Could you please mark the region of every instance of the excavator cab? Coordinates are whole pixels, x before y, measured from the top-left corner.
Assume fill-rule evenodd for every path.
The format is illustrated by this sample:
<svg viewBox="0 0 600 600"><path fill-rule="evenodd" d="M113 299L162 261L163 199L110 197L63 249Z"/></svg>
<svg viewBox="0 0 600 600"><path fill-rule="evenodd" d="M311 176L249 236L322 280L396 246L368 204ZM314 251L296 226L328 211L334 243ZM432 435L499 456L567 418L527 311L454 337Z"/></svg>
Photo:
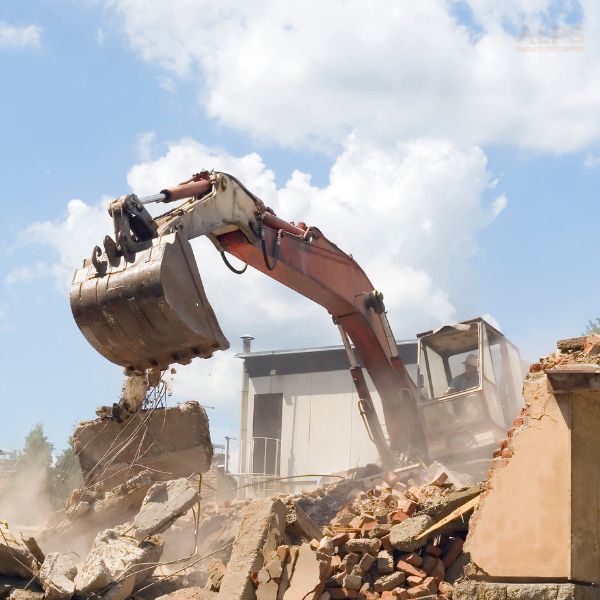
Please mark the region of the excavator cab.
<svg viewBox="0 0 600 600"><path fill-rule="evenodd" d="M480 317L418 335L418 380L420 395L419 409L430 460L440 460L458 471L476 474L486 470L492 453L519 412L522 405L521 386L522 376L519 352L497 329Z"/></svg>

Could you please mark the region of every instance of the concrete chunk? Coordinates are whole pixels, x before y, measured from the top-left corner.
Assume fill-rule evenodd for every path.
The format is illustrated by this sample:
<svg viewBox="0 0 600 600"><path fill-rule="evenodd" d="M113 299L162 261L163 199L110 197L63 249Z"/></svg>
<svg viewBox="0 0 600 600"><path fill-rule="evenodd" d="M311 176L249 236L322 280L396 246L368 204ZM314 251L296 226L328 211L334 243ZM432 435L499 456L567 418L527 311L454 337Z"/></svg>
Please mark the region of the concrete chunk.
<svg viewBox="0 0 600 600"><path fill-rule="evenodd" d="M8 598L10 600L44 600L44 595L43 593L30 590L26 589L14 589Z"/></svg>
<svg viewBox="0 0 600 600"><path fill-rule="evenodd" d="M134 521L136 539L141 540L149 536L164 532L177 519L188 511L198 500L197 490L184 477L173 481L156 483L150 488Z"/></svg>
<svg viewBox="0 0 600 600"><path fill-rule="evenodd" d="M218 597L218 593L199 587L189 587L180 589L165 595L160 596L155 600L214 600Z"/></svg>
<svg viewBox="0 0 600 600"><path fill-rule="evenodd" d="M311 549L309 544L303 543L300 547L296 563L289 586L283 597L284 600L317 600L323 591L325 583L325 579L322 575L321 564L317 558L316 553Z"/></svg>
<svg viewBox="0 0 600 600"><path fill-rule="evenodd" d="M408 519L401 523L393 526L390 532L390 543L397 549L406 552L411 552L420 548L427 544L427 538L416 539L419 535L430 527L433 523L433 519L429 515L421 514Z"/></svg>
<svg viewBox="0 0 600 600"><path fill-rule="evenodd" d="M207 571L208 576L208 580L206 585L206 589L210 589L212 591L218 592L220 588L222 580L226 571L226 567L222 560L218 559L215 559L209 563Z"/></svg>
<svg viewBox="0 0 600 600"><path fill-rule="evenodd" d="M308 516L304 510L293 501L287 503L288 512L286 517L287 525L287 532L294 538L301 540L309 541L312 539L321 539L322 533L321 528Z"/></svg>
<svg viewBox="0 0 600 600"><path fill-rule="evenodd" d="M286 505L279 499L263 499L254 501L246 507L234 543L227 570L222 580L219 592L219 600L254 600L256 596L255 589L250 577L251 573L258 571L264 566L265 559L274 553L282 542L285 530L287 510Z"/></svg>
<svg viewBox="0 0 600 600"><path fill-rule="evenodd" d="M381 546L381 540L377 538L370 539L368 538L358 538L350 540L346 543L346 547L348 552L357 553L363 553L367 552L377 554Z"/></svg>
<svg viewBox="0 0 600 600"><path fill-rule="evenodd" d="M210 467L213 451L206 412L197 402L189 401L176 406L163 409L155 409L151 414L143 409L122 423L108 417L78 423L73 436L74 448L79 460L83 475L90 486L101 481L104 489L110 489L130 478L134 474L147 468L151 469L156 479L165 480L207 471ZM133 434L132 442L123 447L119 442L127 438L128 434ZM118 461L114 460L115 448L118 449Z"/></svg>
<svg viewBox="0 0 600 600"><path fill-rule="evenodd" d="M5 536L0 536L0 575L28 578L37 573L39 567L35 558L28 549L11 537Z"/></svg>
<svg viewBox="0 0 600 600"><path fill-rule="evenodd" d="M376 591L380 592L392 590L397 587L401 585L405 582L406 577L404 572L399 571L380 577L375 581L374 586Z"/></svg>
<svg viewBox="0 0 600 600"><path fill-rule="evenodd" d="M158 562L162 553L163 539L155 535L142 543L126 534L134 529L132 524L126 524L113 529L106 530L98 534L88 555L75 578L75 586L77 595L88 595L92 593L100 593L109 588L106 592L102 593L103 600L123 600L131 595L136 586L146 579L150 577L154 569L152 564Z"/></svg>
<svg viewBox="0 0 600 600"><path fill-rule="evenodd" d="M75 585L74 580L77 573L77 568L72 559L68 556L57 553L48 553L38 575L38 579L45 593L45 600L67 600L71 598L75 591Z"/></svg>

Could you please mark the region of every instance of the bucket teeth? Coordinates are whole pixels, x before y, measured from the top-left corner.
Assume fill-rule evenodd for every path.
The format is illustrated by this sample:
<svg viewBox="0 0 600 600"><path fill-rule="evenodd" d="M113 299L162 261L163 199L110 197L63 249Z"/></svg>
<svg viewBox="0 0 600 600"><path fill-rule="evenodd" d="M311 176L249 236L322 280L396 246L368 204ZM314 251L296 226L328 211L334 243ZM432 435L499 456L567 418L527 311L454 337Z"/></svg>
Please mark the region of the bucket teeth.
<svg viewBox="0 0 600 600"><path fill-rule="evenodd" d="M181 233L177 232L153 240L148 249L137 252L134 262L128 262L123 258L106 262L107 266L105 275L99 275L90 259L74 274L70 295L70 304L76 323L86 338L95 349L109 360L128 369L142 370L150 367L167 368L170 363L187 364L194 357L210 357L214 351L227 349L230 345L221 330L211 306L206 297L191 246Z"/></svg>

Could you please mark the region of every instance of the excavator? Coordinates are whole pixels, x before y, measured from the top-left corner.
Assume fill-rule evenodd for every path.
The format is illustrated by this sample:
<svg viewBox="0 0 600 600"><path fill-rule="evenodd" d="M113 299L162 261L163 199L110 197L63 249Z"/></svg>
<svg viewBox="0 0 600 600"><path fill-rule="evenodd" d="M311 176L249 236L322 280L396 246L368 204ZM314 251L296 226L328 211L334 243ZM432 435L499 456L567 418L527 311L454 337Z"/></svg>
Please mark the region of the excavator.
<svg viewBox="0 0 600 600"><path fill-rule="evenodd" d="M107 209L114 225L114 237L106 236L74 274L70 294L72 313L81 332L99 353L132 375L166 369L175 363L186 364L196 357L206 358L229 347L205 293L189 240L207 235L227 267L240 275L249 265L327 309L338 329L345 347L363 421L385 468L395 468L409 461L445 460L459 464L488 459L522 404L520 390L521 372L518 351L497 329L480 317L418 335L418 367L416 376L409 375L387 317L383 294L376 289L358 263L331 241L315 226L285 221L230 173L202 171L180 184L144 198L130 193L113 200ZM470 387L458 390L452 384L467 362L477 365ZM176 207L152 218L147 204L177 202ZM383 428L371 393L370 378L379 398L384 424ZM246 264L242 269L231 265L230 255Z"/></svg>

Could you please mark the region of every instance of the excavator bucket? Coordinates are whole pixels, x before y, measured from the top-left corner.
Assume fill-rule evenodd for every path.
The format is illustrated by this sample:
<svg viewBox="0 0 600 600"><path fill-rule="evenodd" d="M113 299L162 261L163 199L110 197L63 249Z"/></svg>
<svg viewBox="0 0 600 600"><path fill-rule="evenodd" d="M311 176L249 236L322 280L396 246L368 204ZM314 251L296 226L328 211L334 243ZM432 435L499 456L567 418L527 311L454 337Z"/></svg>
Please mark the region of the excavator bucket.
<svg viewBox="0 0 600 600"><path fill-rule="evenodd" d="M133 262L127 262L123 256L110 262L104 254L95 262L100 265L99 271L90 258L74 274L70 295L70 304L76 323L91 345L107 359L128 369L141 371L152 367L164 369L173 363L187 364L194 357L210 357L214 351L227 349L230 345L221 330L211 306L207 300L189 241L181 233L177 232L154 239L148 249L137 252Z"/></svg>

